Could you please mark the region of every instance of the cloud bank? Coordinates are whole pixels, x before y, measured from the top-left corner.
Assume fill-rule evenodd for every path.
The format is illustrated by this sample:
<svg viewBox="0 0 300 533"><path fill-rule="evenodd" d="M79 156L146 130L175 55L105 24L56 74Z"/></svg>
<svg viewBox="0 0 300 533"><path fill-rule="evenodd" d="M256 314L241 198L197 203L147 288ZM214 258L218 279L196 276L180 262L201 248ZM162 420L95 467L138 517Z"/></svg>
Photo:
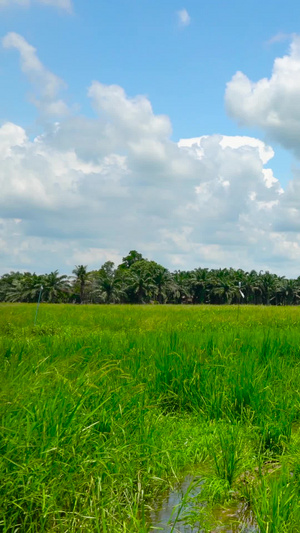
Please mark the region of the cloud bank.
<svg viewBox="0 0 300 533"><path fill-rule="evenodd" d="M178 143L171 141L172 127L168 116L155 114L150 101L144 96L129 97L122 87L93 81L86 93L95 114L94 118L67 114L58 122L48 121L43 133L32 140L19 125L7 122L0 127L0 258L3 272L13 269L49 271L57 268L70 273L75 264L84 263L95 269L108 259L119 262L124 254L133 248L173 269L193 268L197 266L268 269L297 276L300 257L300 175L296 174L285 192L271 169L273 149L260 140L251 137L215 135L182 140ZM43 115L56 100L64 83L44 67L33 47L18 34L8 34L3 41L4 47L18 49L22 68L38 92L37 105ZM232 112L250 121L247 96L234 104L233 92L240 94L235 76L227 87L226 102ZM268 124L267 103L261 99L262 124ZM282 123L286 113L274 97L272 105L280 107ZM295 129L300 127L294 112ZM296 80L299 73L295 67ZM268 80L265 85L276 82Z"/></svg>

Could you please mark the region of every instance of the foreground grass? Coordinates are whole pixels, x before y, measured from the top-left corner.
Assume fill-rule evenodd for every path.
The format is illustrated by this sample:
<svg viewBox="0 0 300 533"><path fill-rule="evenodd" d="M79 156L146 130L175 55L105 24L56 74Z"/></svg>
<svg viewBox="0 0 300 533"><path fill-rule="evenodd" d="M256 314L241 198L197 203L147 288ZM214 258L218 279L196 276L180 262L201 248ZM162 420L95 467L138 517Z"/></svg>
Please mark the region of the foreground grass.
<svg viewBox="0 0 300 533"><path fill-rule="evenodd" d="M205 460L211 467L200 498L207 505L199 507L203 526L211 532L215 505L226 505L233 500L246 502L262 532L300 531L299 491L300 487L300 435L298 430L300 367L300 311L296 308L139 306L41 306L37 326L33 327L35 305L2 305L0 309L0 362L1 368L0 403L0 474L2 482L0 490L0 529L4 532L148 532L150 505L188 468L197 472ZM199 515L189 520L199 521Z"/></svg>

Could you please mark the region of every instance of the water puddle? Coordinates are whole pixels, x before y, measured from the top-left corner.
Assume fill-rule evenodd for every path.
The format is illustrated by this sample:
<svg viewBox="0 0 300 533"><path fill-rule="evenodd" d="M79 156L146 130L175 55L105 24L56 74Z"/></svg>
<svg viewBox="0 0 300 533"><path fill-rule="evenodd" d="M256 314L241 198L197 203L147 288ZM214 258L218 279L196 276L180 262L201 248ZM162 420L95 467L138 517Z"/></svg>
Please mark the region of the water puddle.
<svg viewBox="0 0 300 533"><path fill-rule="evenodd" d="M200 494L203 481L199 478L199 482L189 493L188 503L181 509L183 499L186 497L191 485L195 480L194 476L188 474L184 479L174 490L170 490L166 496L157 508L151 512L150 518L152 524L151 531L158 531L162 533L200 533L205 531L200 529L200 525L192 526L185 524L181 517L186 513L186 508L188 504L188 511L192 512L197 505L193 501L193 497L196 501L196 496ZM179 509L181 511L178 517Z"/></svg>
<svg viewBox="0 0 300 533"><path fill-rule="evenodd" d="M205 506L198 501L197 497L200 493L204 482L204 478L187 475L181 483L174 489L169 491L161 502L150 514L151 526L151 532L172 533L207 533L208 529L203 528L202 524L196 521L191 526L188 522L188 516L197 516L197 508L199 511L199 505ZM219 525L209 530L212 533L259 533L259 529L255 524L253 516L247 507L240 502L238 502L227 509L220 507L215 509L212 518L212 522Z"/></svg>

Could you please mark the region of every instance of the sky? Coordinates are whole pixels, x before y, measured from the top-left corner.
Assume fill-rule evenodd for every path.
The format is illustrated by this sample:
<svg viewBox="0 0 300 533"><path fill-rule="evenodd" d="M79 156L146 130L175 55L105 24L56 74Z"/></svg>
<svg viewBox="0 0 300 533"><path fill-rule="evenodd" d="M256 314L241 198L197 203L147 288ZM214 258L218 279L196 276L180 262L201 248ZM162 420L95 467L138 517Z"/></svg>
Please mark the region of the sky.
<svg viewBox="0 0 300 533"><path fill-rule="evenodd" d="M0 275L10 271L50 272L57 269L62 273L70 274L75 265L83 264L94 270L110 259L118 265L132 248L173 271L200 267L266 270L290 277L300 276L300 3L295 0L238 2L234 0L184 0L0 0Z"/></svg>

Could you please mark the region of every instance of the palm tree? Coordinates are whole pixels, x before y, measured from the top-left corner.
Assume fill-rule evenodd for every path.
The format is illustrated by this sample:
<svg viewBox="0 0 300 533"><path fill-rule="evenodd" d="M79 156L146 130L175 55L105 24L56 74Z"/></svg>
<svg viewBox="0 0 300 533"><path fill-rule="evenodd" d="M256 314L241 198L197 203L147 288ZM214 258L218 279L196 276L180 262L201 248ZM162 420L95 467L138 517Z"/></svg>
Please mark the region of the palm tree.
<svg viewBox="0 0 300 533"><path fill-rule="evenodd" d="M208 268L197 268L192 271L190 275L189 280L190 291L193 299L193 303L204 303L206 300L206 294L208 285L209 277L209 273Z"/></svg>
<svg viewBox="0 0 300 533"><path fill-rule="evenodd" d="M153 264L153 271L151 275L152 282L155 286L154 293L157 299L160 304L164 303L167 299L167 295L173 284L171 276L168 270L160 265L153 262L149 262Z"/></svg>
<svg viewBox="0 0 300 533"><path fill-rule="evenodd" d="M94 274L93 287L92 294L98 299L102 302L109 303L120 301L120 299L123 293L121 286L122 281L121 277L117 277L113 262L108 261Z"/></svg>
<svg viewBox="0 0 300 533"><path fill-rule="evenodd" d="M5 300L9 302L20 302L24 301L23 298L24 294L23 291L23 287L22 280L18 278L16 278L7 288L6 293Z"/></svg>
<svg viewBox="0 0 300 533"><path fill-rule="evenodd" d="M278 280L278 285L276 293L276 303L280 303L284 305L290 305L297 304L299 300L300 292L300 288L297 280L291 279L287 279L284 277L280 277Z"/></svg>
<svg viewBox="0 0 300 533"><path fill-rule="evenodd" d="M172 276L173 282L172 299L174 303L180 303L189 301L191 297L191 293L189 281L190 281L190 273L186 271L182 271L178 270L173 273Z"/></svg>
<svg viewBox="0 0 300 533"><path fill-rule="evenodd" d="M255 270L251 270L248 274L246 271L244 279L242 282L242 290L245 295L245 302L248 303L256 304L261 302L261 289L259 283L259 276Z"/></svg>
<svg viewBox="0 0 300 533"><path fill-rule="evenodd" d="M232 279L231 273L226 269L219 269L215 271L214 270L215 274L213 282L212 295L217 297L217 302L222 304L227 303L232 303L232 298L236 295L237 291L237 287L235 283Z"/></svg>
<svg viewBox="0 0 300 533"><path fill-rule="evenodd" d="M276 298L276 291L278 288L279 283L278 278L275 274L271 274L268 270L264 273L260 272L259 275L259 286L261 291L262 297L262 303L267 304L265 305L270 305L271 301Z"/></svg>
<svg viewBox="0 0 300 533"><path fill-rule="evenodd" d="M125 289L130 301L135 301L138 303L143 303L147 300L149 300L151 296L154 292L156 288L153 282L150 274L147 270L139 269L134 270L130 269L127 276L122 279L126 282Z"/></svg>
<svg viewBox="0 0 300 533"><path fill-rule="evenodd" d="M48 274L43 275L43 288L44 298L51 303L60 299L64 297L69 292L70 288L70 284L66 275L59 276L58 269Z"/></svg>
<svg viewBox="0 0 300 533"><path fill-rule="evenodd" d="M79 286L80 290L80 303L83 303L85 294L85 291L86 285L89 279L90 275L87 270L87 266L81 265L76 265L72 272L74 275L75 281L75 285Z"/></svg>
<svg viewBox="0 0 300 533"><path fill-rule="evenodd" d="M22 276L15 279L8 290L6 300L12 302L23 302L30 303L38 301L40 291L43 281L43 277L38 275L27 272L22 275Z"/></svg>
<svg viewBox="0 0 300 533"><path fill-rule="evenodd" d="M16 281L21 279L24 275L19 272L9 272L11 273L4 274L0 279L0 301L6 301L8 295L11 290L13 283L16 283Z"/></svg>

